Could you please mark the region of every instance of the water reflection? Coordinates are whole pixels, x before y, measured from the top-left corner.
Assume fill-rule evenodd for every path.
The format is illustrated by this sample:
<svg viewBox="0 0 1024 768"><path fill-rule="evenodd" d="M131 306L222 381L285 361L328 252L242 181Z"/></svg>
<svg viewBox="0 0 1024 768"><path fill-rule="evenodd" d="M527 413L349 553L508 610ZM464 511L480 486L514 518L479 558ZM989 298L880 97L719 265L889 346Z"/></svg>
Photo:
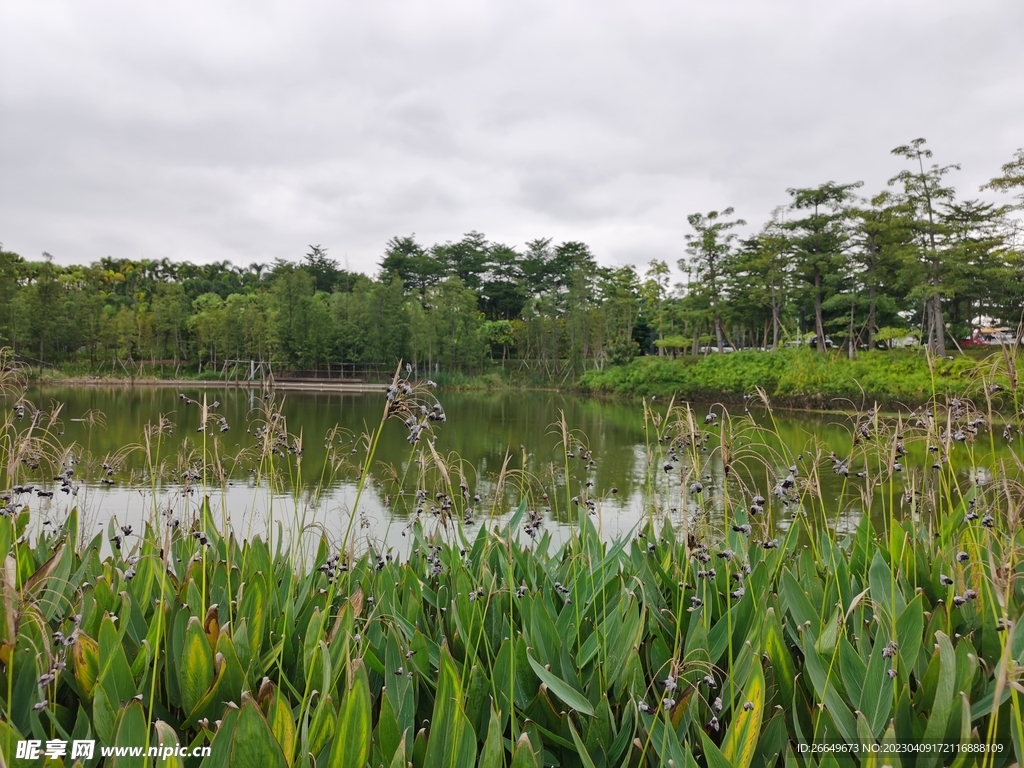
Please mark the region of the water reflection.
<svg viewBox="0 0 1024 768"><path fill-rule="evenodd" d="M587 400L555 392L464 394L440 393L448 420L412 446L400 422L388 423L381 434L366 487L353 516L360 474L371 436L380 422L384 399L382 394L293 393L266 404L258 391L148 388L46 388L28 393L34 405L48 412L63 404L51 436L76 462L77 496L55 493L53 498L32 498L32 506L56 522L76 503L96 531L113 521L141 530L145 520L193 522L202 498L208 494L215 517L243 535L269 532L296 545L323 532L338 542L351 530L362 544L403 549L409 522L418 516L429 525L439 524L433 502L416 500L419 487L433 491L440 481L434 453L442 459L456 493L465 484L458 517L469 506L467 533L506 517L525 487L555 541L568 537L578 509L590 505L596 523L608 538L633 534L649 515L668 517L681 524L720 527L759 494L767 498L760 534L767 538L787 530L798 513L842 531L852 530L865 513L876 517L933 512L913 500L939 483L934 446L908 438L897 473L881 454L854 447L858 421L845 415L736 413L696 427L707 438L688 459L665 438L664 403L646 415L641 404ZM1001 443L995 452L977 456L972 445L950 445L940 457L963 465L943 481L962 493L991 483L999 461L1008 458L1010 447ZM771 495L791 475L798 487L811 490L801 505ZM262 429L282 435L272 456L261 450ZM26 473L24 482L52 487L42 470ZM200 431L203 397L215 416ZM563 413L570 432L566 453L558 424ZM270 412L281 414L279 424L267 420ZM163 429L152 429L164 417Z"/></svg>

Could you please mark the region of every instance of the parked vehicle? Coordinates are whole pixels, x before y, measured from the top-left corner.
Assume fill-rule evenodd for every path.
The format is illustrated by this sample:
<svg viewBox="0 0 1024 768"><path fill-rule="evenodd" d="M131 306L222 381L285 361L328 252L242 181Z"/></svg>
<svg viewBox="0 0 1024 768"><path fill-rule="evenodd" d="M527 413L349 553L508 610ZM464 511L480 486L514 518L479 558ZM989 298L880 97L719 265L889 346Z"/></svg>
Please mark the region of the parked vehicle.
<svg viewBox="0 0 1024 768"><path fill-rule="evenodd" d="M797 347L806 345L816 349L818 343L816 334L808 334L806 337L793 339L785 343L787 347ZM837 346L830 337L825 335L825 345L826 349L837 349Z"/></svg>
<svg viewBox="0 0 1024 768"><path fill-rule="evenodd" d="M979 327L974 329L972 336L962 341L961 346L1011 345L1017 340L1009 327Z"/></svg>

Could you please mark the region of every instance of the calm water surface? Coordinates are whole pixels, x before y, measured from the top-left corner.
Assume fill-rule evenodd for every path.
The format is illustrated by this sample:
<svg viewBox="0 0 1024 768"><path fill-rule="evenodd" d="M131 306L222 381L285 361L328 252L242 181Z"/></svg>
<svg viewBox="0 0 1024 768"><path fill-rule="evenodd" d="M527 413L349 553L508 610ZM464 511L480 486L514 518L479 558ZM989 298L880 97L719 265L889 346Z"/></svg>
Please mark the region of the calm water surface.
<svg viewBox="0 0 1024 768"><path fill-rule="evenodd" d="M694 406L698 428L710 433L705 451L671 457L652 418L663 416L668 404L654 403L646 421L642 404L585 399L553 392L475 394L437 393L447 418L416 446L409 444L408 429L397 419L386 423L371 465L369 482L353 515L359 472L367 457L367 437L379 426L384 402L383 394L281 393L269 404L257 392L236 389L49 387L28 392L32 405L49 414L61 409L49 435L75 464L74 493L61 493L50 472L26 470L19 482L56 490L52 498L20 497L57 523L76 502L94 530L106 529L111 521L140 530L146 519L193 521L202 496L209 495L215 515L242 534L279 530L295 542L299 530L341 541L350 531L358 541L401 548L418 505L427 524L436 522L437 491L443 484L432 452L442 459L457 498L453 511L461 521L464 507L472 509L470 526L492 523L510 512L524 483L531 488L530 507L538 509L554 539L564 539L576 514L572 497L591 504L595 520L607 537L631 534L650 514L682 520L720 519L726 505L745 507L756 493L769 497L765 517L758 520L768 535L787 528L795 507L772 501L772 489L796 466L800 484L813 479L817 512L841 530L854 526L865 512L884 517L890 504L911 515L925 510L902 504L903 494L939 480L967 489L989 480L1012 446L982 430L973 447L956 443L949 450L949 472L933 471L934 454L909 434L898 474L887 459L852 454L849 476L837 475L830 455L851 456L856 418L840 414L746 412L734 407L726 433L733 463L726 483L720 444L723 418L705 427L708 405ZM277 453L261 460L259 434L273 410L283 415ZM563 414L572 436L567 460L558 424ZM887 477L868 501L863 493L871 477ZM200 430L203 397L213 405L205 432ZM705 490L694 495L689 487L699 480ZM504 467L506 492L496 493ZM226 474L224 483L216 481L216 465ZM427 499L418 501L417 488L428 489ZM163 430L152 430L164 418Z"/></svg>

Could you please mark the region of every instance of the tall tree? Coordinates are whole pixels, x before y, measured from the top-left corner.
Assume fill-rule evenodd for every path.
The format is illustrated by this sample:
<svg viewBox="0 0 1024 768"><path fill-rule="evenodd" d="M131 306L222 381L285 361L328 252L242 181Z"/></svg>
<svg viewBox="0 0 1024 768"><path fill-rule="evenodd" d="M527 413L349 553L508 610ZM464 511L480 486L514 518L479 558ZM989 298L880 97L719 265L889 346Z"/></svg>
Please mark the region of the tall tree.
<svg viewBox="0 0 1024 768"><path fill-rule="evenodd" d="M459 242L435 245L431 250L432 255L447 275L459 278L465 286L475 291L479 290L490 263L490 245L482 233L471 231L463 236Z"/></svg>
<svg viewBox="0 0 1024 768"><path fill-rule="evenodd" d="M735 209L729 207L720 212L712 211L707 214L695 213L688 216L687 220L696 233L685 235L689 260L680 261L680 269L692 268L699 288L707 297L712 325L719 352L723 352L725 344L721 307L722 303L724 278L731 266L731 262L735 254L733 245L736 235L729 230L747 223L741 219L729 220Z"/></svg>
<svg viewBox="0 0 1024 768"><path fill-rule="evenodd" d="M923 278L912 295L921 301L923 308L923 322L926 328L929 350L938 355L945 355L945 322L943 312L943 290L944 255L941 248L945 227L940 215L939 205L954 200L956 190L943 184L944 177L951 171L960 169L958 164L942 166L935 164L926 169L923 160L932 158L932 151L925 147L926 139L919 138L906 145L902 145L892 150L892 154L908 160L913 165L888 181L890 186L899 185L910 212L912 224L917 233L919 253L919 263L923 269Z"/></svg>
<svg viewBox="0 0 1024 768"><path fill-rule="evenodd" d="M913 259L913 233L902 205L887 191L873 197L868 203L855 209L858 224L855 236L857 246L853 251L853 259L860 273L867 300L867 316L864 329L867 347L873 348L879 327L879 309L884 309L888 321L894 321L896 301L909 290L900 279L907 261Z"/></svg>
<svg viewBox="0 0 1024 768"><path fill-rule="evenodd" d="M309 246L310 250L304 257L303 266L313 279L314 292L332 293L341 278L343 272L336 261L328 257L327 249L318 244Z"/></svg>
<svg viewBox="0 0 1024 768"><path fill-rule="evenodd" d="M781 228L777 210L772 219L762 231L742 242L738 250L729 277L729 298L737 317L749 326L754 337L759 329L763 334L760 346L778 349L783 328L783 315L791 290L790 260L787 235Z"/></svg>
<svg viewBox="0 0 1024 768"><path fill-rule="evenodd" d="M659 341L664 340L666 332L671 332L666 304L670 279L670 271L667 263L663 260L651 259L645 274L645 280L640 288L643 314L648 318ZM658 346L658 355L663 357L666 353L664 346Z"/></svg>
<svg viewBox="0 0 1024 768"><path fill-rule="evenodd" d="M1016 150L1012 160L1002 166L1002 174L995 177L980 188L983 190L990 189L1004 192L1018 190L1017 198L1020 202L1018 207L1024 207L1024 147Z"/></svg>
<svg viewBox="0 0 1024 768"><path fill-rule="evenodd" d="M850 235L848 226L850 213L848 203L853 198L853 190L861 186L861 182L841 184L830 181L816 187L787 190L792 199L790 208L804 216L786 222L785 226L790 234L790 245L797 277L808 286L813 300L816 344L819 351L826 352L826 340L824 326L823 305L828 296L836 290L838 282L845 273L845 253Z"/></svg>
<svg viewBox="0 0 1024 768"><path fill-rule="evenodd" d="M443 266L416 241L414 235L395 237L388 241L380 266L382 279L389 274L396 278L409 290L414 290L422 294L429 287L437 283L443 277ZM390 281L392 277L385 278Z"/></svg>

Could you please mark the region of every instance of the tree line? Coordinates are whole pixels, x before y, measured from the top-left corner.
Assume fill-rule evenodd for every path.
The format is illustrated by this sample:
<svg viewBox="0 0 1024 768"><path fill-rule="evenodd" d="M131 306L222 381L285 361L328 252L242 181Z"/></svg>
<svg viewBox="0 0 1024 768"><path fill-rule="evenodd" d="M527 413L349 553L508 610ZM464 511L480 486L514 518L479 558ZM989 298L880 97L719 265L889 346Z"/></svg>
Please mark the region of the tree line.
<svg viewBox="0 0 1024 768"><path fill-rule="evenodd" d="M937 355L970 332L971 318L989 316L1016 326L1024 309L1024 254L1016 212L1024 206L1024 150L1020 150L984 188L1018 194L1012 203L999 205L959 195L952 183L956 164L936 164L923 138L892 150L906 165L881 192L864 196L859 181L793 189L760 230L743 234L746 223L731 209L690 214L678 266L687 279L673 286L668 262L654 259L644 267L600 267L587 243L536 238L519 248L492 241L474 230L455 242L423 245L412 234L388 241L374 277L343 270L321 245L312 246L301 260L239 266L226 261L206 265L106 257L87 266L58 266L48 254L33 262L0 248L0 340L27 361L52 365L83 362L97 368L140 360L222 370L227 361L272 361L280 369L312 369L327 363L390 367L400 358L426 371L477 373L498 361L513 360L548 377L578 375L588 369L626 363L639 354L693 354L729 348L776 348L787 342L809 342L823 352L836 340L849 354L915 335Z"/></svg>

